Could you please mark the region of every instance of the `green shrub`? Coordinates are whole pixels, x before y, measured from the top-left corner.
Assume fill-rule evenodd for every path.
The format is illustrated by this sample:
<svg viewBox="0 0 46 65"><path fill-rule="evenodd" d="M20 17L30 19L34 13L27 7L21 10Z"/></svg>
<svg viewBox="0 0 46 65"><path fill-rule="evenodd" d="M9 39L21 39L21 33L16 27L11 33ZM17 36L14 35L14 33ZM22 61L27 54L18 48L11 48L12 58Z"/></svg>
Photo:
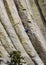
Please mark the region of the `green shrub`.
<svg viewBox="0 0 46 65"><path fill-rule="evenodd" d="M11 65L21 65L25 63L24 61L23 63L24 59L21 55L21 52L19 51L14 51L10 54L11 60ZM23 60L23 61L22 62L22 60Z"/></svg>

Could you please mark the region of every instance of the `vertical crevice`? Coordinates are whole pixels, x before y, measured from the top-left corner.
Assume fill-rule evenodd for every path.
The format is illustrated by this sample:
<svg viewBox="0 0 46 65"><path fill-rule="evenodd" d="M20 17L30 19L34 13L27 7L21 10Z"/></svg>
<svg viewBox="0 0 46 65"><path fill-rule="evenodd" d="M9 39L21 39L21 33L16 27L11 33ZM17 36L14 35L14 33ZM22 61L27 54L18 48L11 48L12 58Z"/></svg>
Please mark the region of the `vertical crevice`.
<svg viewBox="0 0 46 65"><path fill-rule="evenodd" d="M44 22L43 22L46 26L46 21L44 17L41 9L39 4L37 0L35 0L35 2L37 6L40 13L41 17Z"/></svg>

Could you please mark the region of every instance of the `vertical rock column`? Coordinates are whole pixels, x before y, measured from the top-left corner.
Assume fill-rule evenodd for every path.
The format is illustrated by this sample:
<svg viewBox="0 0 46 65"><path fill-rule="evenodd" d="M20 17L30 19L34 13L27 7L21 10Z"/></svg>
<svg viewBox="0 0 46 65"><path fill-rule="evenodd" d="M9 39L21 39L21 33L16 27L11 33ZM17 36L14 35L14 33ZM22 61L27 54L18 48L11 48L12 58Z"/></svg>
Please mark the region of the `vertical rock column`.
<svg viewBox="0 0 46 65"><path fill-rule="evenodd" d="M8 65L7 62L8 61L10 61L9 55L3 46L0 40L0 52L1 58L0 56L1 64L2 65Z"/></svg>

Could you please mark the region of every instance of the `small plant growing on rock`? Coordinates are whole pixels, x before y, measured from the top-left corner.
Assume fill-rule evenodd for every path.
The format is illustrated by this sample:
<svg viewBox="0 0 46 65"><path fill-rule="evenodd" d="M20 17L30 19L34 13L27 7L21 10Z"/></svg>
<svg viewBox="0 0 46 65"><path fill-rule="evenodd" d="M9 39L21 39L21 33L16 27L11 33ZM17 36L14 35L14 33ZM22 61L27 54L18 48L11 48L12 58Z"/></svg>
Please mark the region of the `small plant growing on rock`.
<svg viewBox="0 0 46 65"><path fill-rule="evenodd" d="M24 59L21 55L21 52L19 51L14 51L10 54L11 60L11 65L21 65L25 63L24 61L23 63Z"/></svg>

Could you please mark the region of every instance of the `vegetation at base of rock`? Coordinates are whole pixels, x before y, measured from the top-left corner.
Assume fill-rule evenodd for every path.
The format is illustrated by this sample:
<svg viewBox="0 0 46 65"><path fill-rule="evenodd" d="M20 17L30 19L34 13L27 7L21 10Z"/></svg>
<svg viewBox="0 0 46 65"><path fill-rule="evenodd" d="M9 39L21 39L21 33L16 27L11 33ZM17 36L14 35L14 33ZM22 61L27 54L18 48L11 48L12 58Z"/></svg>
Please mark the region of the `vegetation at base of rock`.
<svg viewBox="0 0 46 65"><path fill-rule="evenodd" d="M24 59L21 55L21 52L19 51L12 51L14 52L10 53L11 63L10 65L21 65L27 63L22 61L24 61Z"/></svg>

